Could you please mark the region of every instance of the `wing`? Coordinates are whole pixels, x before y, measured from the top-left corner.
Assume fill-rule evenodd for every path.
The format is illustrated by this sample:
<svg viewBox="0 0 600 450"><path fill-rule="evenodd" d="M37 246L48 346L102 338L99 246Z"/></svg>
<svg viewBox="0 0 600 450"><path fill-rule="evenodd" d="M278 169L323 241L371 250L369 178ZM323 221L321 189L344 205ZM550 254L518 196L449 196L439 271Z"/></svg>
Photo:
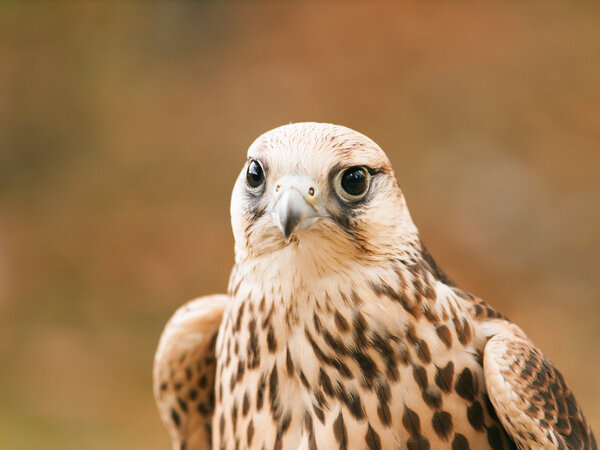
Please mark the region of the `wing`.
<svg viewBox="0 0 600 450"><path fill-rule="evenodd" d="M489 340L484 349L484 376L490 399L504 428L521 448L596 449L596 442L579 406L559 371L527 340L514 336L496 335Z"/></svg>
<svg viewBox="0 0 600 450"><path fill-rule="evenodd" d="M215 347L216 338L226 304L229 299L227 295L213 295L192 300L177 310L167 324L163 332L155 355L153 373L153 387L155 400L162 420L172 437L174 449L181 450L211 449L211 426L214 407Z"/></svg>

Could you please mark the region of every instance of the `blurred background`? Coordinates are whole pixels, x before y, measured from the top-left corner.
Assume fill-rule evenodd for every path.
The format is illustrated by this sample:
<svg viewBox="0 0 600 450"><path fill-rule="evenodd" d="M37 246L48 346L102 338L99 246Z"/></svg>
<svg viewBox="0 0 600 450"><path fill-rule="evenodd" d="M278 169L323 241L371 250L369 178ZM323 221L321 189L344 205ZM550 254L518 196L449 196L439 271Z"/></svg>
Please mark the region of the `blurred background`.
<svg viewBox="0 0 600 450"><path fill-rule="evenodd" d="M165 322L178 306L197 295L225 291L234 256L229 219L229 196L249 144L262 132L292 121L323 121L347 125L369 135L388 153L425 243L438 262L461 286L473 292L519 323L565 374L596 432L600 434L600 279L600 6L596 3L413 4L309 3L215 3L3 4L0 10L0 449L167 449L170 443L153 404L151 384L152 355Z"/></svg>

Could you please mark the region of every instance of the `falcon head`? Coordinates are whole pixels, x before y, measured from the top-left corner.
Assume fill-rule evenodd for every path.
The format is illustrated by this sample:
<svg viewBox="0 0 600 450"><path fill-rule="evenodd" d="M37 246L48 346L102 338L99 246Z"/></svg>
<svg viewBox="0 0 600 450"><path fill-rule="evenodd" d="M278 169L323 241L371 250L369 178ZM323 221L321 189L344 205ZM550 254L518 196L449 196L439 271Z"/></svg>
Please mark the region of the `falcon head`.
<svg viewBox="0 0 600 450"><path fill-rule="evenodd" d="M288 258L288 262L297 264L304 260L321 272L346 267L352 262L380 261L397 257L398 253L416 246L419 239L387 156L377 144L367 137L349 128L330 124L310 123L298 123L283 126L270 131L257 138L248 150L247 161L236 182L233 192L231 206L232 225L236 244L236 259L238 263L276 256Z"/></svg>

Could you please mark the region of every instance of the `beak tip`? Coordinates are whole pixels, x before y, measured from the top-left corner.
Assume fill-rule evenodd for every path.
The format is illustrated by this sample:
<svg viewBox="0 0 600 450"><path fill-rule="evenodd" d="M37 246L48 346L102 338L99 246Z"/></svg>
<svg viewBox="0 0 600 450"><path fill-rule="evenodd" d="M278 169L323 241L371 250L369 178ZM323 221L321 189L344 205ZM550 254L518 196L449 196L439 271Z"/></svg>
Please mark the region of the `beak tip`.
<svg viewBox="0 0 600 450"><path fill-rule="evenodd" d="M289 242L290 237L292 233L293 233L301 218L301 217L293 208L285 218L283 225L284 238L286 242Z"/></svg>
<svg viewBox="0 0 600 450"><path fill-rule="evenodd" d="M315 215L314 207L310 205L304 197L296 189L291 189L282 193L280 198L277 202L272 212L275 222L282 232L286 244L290 242L292 236L297 229L302 227L301 222L306 225L309 219Z"/></svg>

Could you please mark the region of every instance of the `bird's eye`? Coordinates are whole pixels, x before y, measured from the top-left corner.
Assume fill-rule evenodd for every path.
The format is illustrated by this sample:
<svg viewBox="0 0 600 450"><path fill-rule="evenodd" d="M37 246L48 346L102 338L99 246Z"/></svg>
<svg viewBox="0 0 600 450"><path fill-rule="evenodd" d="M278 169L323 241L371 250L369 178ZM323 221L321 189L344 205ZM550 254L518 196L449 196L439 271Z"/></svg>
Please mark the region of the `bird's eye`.
<svg viewBox="0 0 600 450"><path fill-rule="evenodd" d="M264 172L262 167L260 163L255 160L251 160L248 166L247 173L247 182L250 187L255 188L259 187L264 181Z"/></svg>
<svg viewBox="0 0 600 450"><path fill-rule="evenodd" d="M340 184L344 194L352 200L355 200L367 192L369 174L364 167L352 167L341 173Z"/></svg>

